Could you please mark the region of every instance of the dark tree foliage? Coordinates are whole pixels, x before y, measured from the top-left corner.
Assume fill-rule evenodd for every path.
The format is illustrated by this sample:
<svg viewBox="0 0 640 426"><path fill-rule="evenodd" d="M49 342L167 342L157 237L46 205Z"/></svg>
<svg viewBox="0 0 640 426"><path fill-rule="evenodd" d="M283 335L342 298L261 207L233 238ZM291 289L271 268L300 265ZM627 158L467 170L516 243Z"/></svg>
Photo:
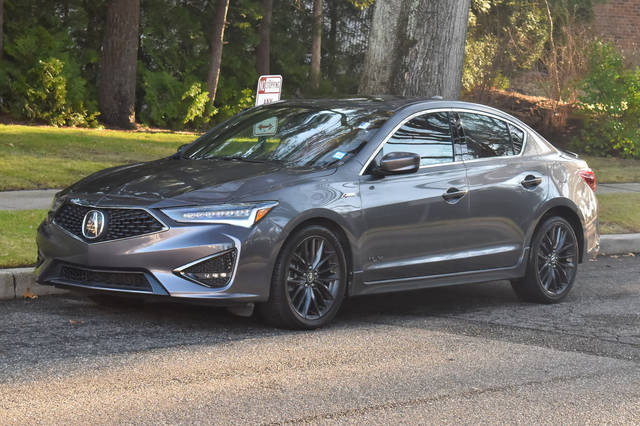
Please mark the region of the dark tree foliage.
<svg viewBox="0 0 640 426"><path fill-rule="evenodd" d="M324 0L320 57L319 87L315 89L310 86L313 0L232 0L227 15L222 56L214 106L208 101L211 91L207 85L211 61L211 36L219 0L140 0L140 28L136 39L137 55L135 90L135 119L145 125L178 129L187 128L202 129L252 105L258 74L266 72L284 75L284 98L355 93L363 61L370 17L366 9L373 0ZM98 107L101 68L105 66L102 56L108 0L4 0L4 55L0 65L0 113L9 114L15 119L41 121L56 125L97 125L99 119L104 123L114 123L107 109ZM271 13L271 30L267 32L269 9ZM133 113L126 105L124 113L128 118ZM109 75L120 75L113 70Z"/></svg>
<svg viewBox="0 0 640 426"><path fill-rule="evenodd" d="M2 59L3 53L3 27L4 17L3 13L4 9L4 0L0 0L0 60Z"/></svg>

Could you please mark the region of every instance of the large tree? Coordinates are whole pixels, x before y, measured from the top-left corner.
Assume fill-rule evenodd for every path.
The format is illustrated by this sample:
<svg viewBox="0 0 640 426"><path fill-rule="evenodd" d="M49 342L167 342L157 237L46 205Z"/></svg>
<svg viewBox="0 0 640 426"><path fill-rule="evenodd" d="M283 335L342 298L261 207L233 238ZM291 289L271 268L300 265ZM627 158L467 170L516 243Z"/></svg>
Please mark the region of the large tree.
<svg viewBox="0 0 640 426"><path fill-rule="evenodd" d="M360 85L360 92L364 94L392 94L408 96L432 96L439 95L451 100L459 97L460 92L470 0L386 0L376 2L365 65Z"/></svg>
<svg viewBox="0 0 640 426"><path fill-rule="evenodd" d="M215 101L219 77L224 39L224 34L227 14L230 0L217 0L216 12L212 28L210 41L211 51L207 83L211 104Z"/></svg>
<svg viewBox="0 0 640 426"><path fill-rule="evenodd" d="M321 70L321 47L322 35L323 13L323 0L313 0L312 43L311 70L311 81L313 89L317 89L319 85Z"/></svg>
<svg viewBox="0 0 640 426"><path fill-rule="evenodd" d="M259 28L260 41L256 49L257 71L259 75L265 75L270 74L270 37L272 20L273 4L273 0L262 0L263 16Z"/></svg>
<svg viewBox="0 0 640 426"><path fill-rule="evenodd" d="M135 123L135 107L136 73L140 11L140 0L111 0L108 5L105 24L99 86L99 101L102 121L106 124L127 128L133 127Z"/></svg>

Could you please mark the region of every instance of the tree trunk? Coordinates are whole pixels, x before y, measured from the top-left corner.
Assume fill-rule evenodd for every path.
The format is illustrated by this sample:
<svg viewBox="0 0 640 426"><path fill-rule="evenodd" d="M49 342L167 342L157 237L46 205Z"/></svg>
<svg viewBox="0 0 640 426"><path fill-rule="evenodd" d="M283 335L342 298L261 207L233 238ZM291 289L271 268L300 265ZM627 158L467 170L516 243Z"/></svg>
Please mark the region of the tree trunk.
<svg viewBox="0 0 640 426"><path fill-rule="evenodd" d="M216 15L214 21L211 36L211 54L207 82L210 100L213 105L215 100L219 78L225 29L226 19L230 0L218 0L216 11Z"/></svg>
<svg viewBox="0 0 640 426"><path fill-rule="evenodd" d="M259 31L260 41L256 49L257 71L259 75L266 75L270 74L270 36L272 20L273 0L262 0L263 13L263 17L260 24Z"/></svg>
<svg viewBox="0 0 640 426"><path fill-rule="evenodd" d="M365 59L365 65L360 84L360 92L368 95L388 94L429 97L439 95L447 99L456 99L460 96L465 43L470 0L387 0L376 2L368 49Z"/></svg>
<svg viewBox="0 0 640 426"><path fill-rule="evenodd" d="M323 0L314 0L313 5L312 43L311 72L311 80L312 86L315 90L319 87L321 68L321 52L323 9Z"/></svg>
<svg viewBox="0 0 640 426"><path fill-rule="evenodd" d="M328 43L329 63L327 68L329 77L331 81L335 81L336 75L337 46L337 33L338 15L337 0L329 0L329 11L330 25Z"/></svg>
<svg viewBox="0 0 640 426"><path fill-rule="evenodd" d="M105 24L99 91L99 100L102 120L105 124L128 128L135 126L135 98L139 24L140 18L140 0L111 0L108 6Z"/></svg>
<svg viewBox="0 0 640 426"><path fill-rule="evenodd" d="M4 42L3 35L3 0L0 0L0 60L2 60L3 56L3 40Z"/></svg>

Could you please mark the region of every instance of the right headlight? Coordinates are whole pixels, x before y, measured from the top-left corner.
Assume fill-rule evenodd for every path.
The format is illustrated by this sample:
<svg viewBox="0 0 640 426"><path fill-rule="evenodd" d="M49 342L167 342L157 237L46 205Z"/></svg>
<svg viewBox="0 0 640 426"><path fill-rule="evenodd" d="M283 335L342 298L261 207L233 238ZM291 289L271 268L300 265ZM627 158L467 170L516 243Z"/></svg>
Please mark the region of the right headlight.
<svg viewBox="0 0 640 426"><path fill-rule="evenodd" d="M229 224L249 228L260 220L273 208L278 205L278 202L272 201L261 202L241 203L201 206L171 208L161 209L161 211L175 221L181 223L196 223Z"/></svg>

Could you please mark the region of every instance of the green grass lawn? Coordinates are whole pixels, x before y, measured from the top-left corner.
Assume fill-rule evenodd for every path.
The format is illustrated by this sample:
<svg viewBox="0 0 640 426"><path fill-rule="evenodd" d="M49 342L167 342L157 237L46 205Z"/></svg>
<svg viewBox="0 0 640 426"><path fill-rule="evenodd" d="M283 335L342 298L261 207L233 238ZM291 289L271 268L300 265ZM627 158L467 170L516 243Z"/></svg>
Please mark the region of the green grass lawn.
<svg viewBox="0 0 640 426"><path fill-rule="evenodd" d="M594 171L596 175L597 182L602 183L613 183L636 182L640 182L640 160L609 158L580 156L585 160Z"/></svg>
<svg viewBox="0 0 640 426"><path fill-rule="evenodd" d="M26 210L22 211L0 211L0 267L5 268L25 266L34 265L37 258L35 238L37 227L47 214L47 210Z"/></svg>
<svg viewBox="0 0 640 426"><path fill-rule="evenodd" d="M598 194L600 231L603 234L630 233L640 233L640 193L618 194Z"/></svg>
<svg viewBox="0 0 640 426"><path fill-rule="evenodd" d="M198 136L187 134L131 132L123 131L47 127L43 126L0 125L0 191L6 190L52 188L62 188L100 169L117 165L151 160L167 156L175 152L180 145L193 141Z"/></svg>
<svg viewBox="0 0 640 426"><path fill-rule="evenodd" d="M26 210L24 211L0 211L0 268L27 266L34 265L36 258L36 249L35 238L37 227L46 215L46 210ZM629 233L640 232L640 194L599 194L600 230L602 234L619 233Z"/></svg>

